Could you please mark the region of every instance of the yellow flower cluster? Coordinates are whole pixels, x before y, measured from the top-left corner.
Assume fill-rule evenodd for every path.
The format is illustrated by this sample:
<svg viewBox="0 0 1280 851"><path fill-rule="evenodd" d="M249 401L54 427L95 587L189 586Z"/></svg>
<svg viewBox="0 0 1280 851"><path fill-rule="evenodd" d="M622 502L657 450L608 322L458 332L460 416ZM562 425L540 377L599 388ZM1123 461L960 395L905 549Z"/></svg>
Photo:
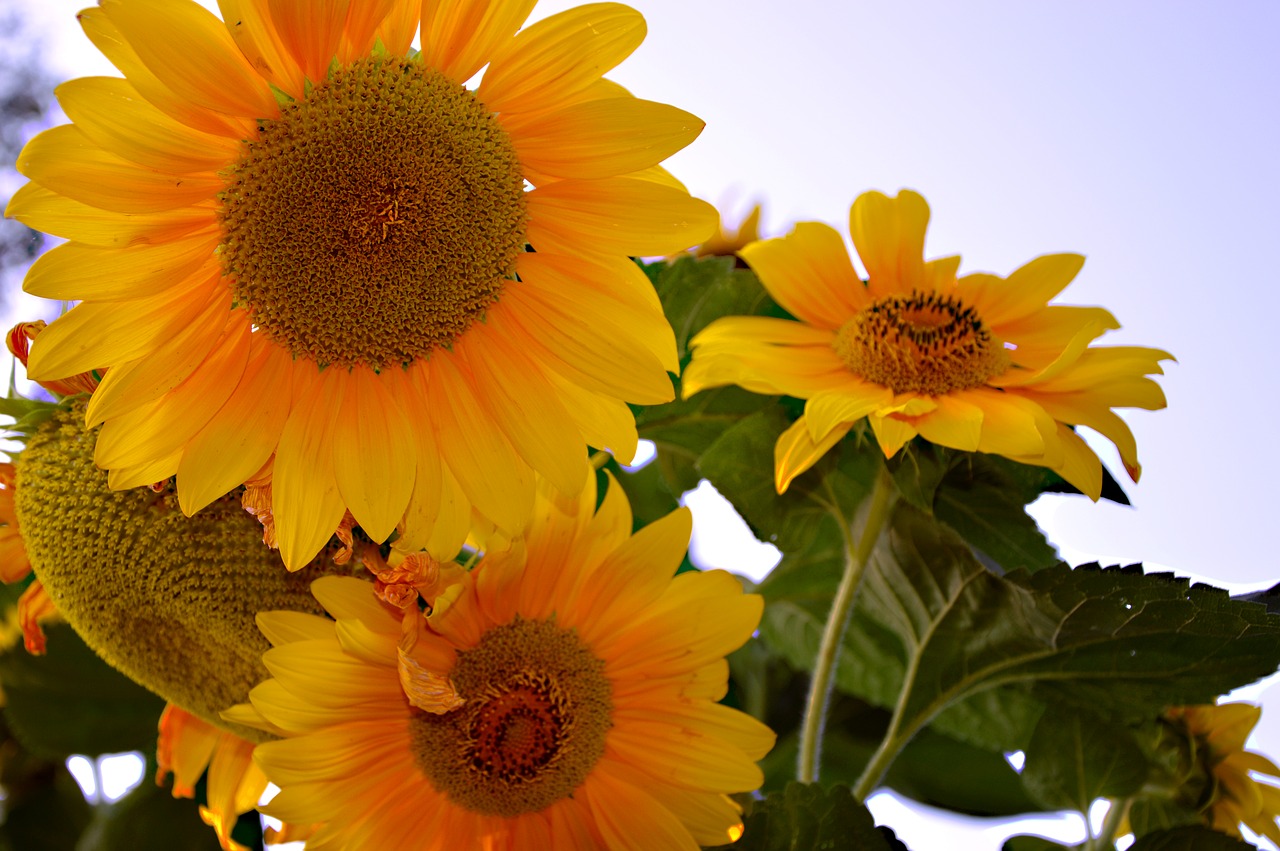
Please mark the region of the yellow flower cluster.
<svg viewBox="0 0 1280 851"><path fill-rule="evenodd" d="M589 3L528 24L536 0L221 0L221 19L193 0L104 0L79 15L86 34L124 76L75 79L57 90L70 122L35 136L17 162L28 182L10 201L6 215L66 240L31 266L26 292L76 304L51 324L26 323L9 334L9 350L63 403L0 477L0 580L37 576L18 611L29 649L42 651L39 621L61 613L102 657L171 701L160 723L159 766L181 796L209 775L206 819L228 851L235 818L256 808L269 780L283 790L262 808L313 849L588 849L674 851L734 842L744 831L738 794L758 791L775 734L759 720L726 705L730 655L759 627L764 601L725 571L680 571L692 528L685 508L636 530L625 491L592 463L591 446L630 463L639 443L633 407L671 403L681 362L663 305L635 256L738 254L789 318L722 316L695 335L681 378L684 396L726 385L804 400L804 413L776 441L773 477L779 494L864 421L887 458L915 439L1048 468L1095 500L1103 489L1102 463L1074 429L1093 428L1114 443L1131 478L1140 475L1135 438L1115 408L1163 408L1160 349L1094 344L1118 323L1106 310L1052 303L1082 267L1078 255L1041 256L1006 277L959 273L959 257L924 260L929 207L916 192L862 194L852 205L849 231L864 270L856 270L839 231L815 222L761 241L757 207L733 235L660 164L699 136L703 122L677 107L637 98L606 77L646 36L642 15L620 3ZM1237 755L1234 738L1217 749L1214 820L1274 835L1275 790L1247 778L1273 765ZM1189 709L1177 716L1195 736L1216 727Z"/></svg>

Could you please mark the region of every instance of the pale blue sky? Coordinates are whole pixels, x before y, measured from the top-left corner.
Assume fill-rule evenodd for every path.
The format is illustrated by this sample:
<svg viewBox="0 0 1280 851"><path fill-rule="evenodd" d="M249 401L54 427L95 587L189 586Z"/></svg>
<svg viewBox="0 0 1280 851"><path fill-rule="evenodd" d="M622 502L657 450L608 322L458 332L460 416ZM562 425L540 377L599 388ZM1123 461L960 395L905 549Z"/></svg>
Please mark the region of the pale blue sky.
<svg viewBox="0 0 1280 851"><path fill-rule="evenodd" d="M1078 2L868 2L801 0L633 0L649 21L648 42L612 76L642 97L675 103L708 121L703 137L668 163L694 193L725 207L734 220L755 197L765 202L767 233L783 233L795 220L816 219L846 229L848 205L862 190L915 188L934 208L929 254L963 254L962 271L1008 272L1041 253L1072 250L1088 256L1084 271L1061 301L1107 306L1125 326L1107 341L1167 348L1179 358L1162 381L1171 405L1165 412L1129 414L1145 469L1141 485L1129 487L1134 509L1063 497L1040 507L1039 517L1065 554L1154 563L1237 586L1260 587L1280 580L1274 553L1277 393L1280 298L1271 257L1280 233L1280 98L1280 2ZM50 65L64 74L114 73L81 36L73 16L83 2L39 0L35 6L50 47ZM1280 755L1280 691L1272 689L1260 744ZM539 17L577 3L547 0L534 13ZM1108 446L1103 459L1120 471Z"/></svg>

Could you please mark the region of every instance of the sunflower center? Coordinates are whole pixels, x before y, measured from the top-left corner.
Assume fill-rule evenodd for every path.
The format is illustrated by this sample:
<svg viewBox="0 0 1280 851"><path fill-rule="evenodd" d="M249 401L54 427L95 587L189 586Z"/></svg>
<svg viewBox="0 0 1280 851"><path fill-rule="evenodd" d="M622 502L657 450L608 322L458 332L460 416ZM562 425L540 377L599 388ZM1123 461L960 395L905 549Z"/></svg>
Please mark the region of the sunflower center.
<svg viewBox="0 0 1280 851"><path fill-rule="evenodd" d="M611 724L611 687L604 673L604 662L594 656L573 631L561 629L552 622L518 619L488 631L475 648L460 653L451 677L464 703L459 709L440 715L415 711L410 726L417 763L436 788L456 804L477 813L506 817L539 811L574 793L603 754L605 736Z"/></svg>
<svg viewBox="0 0 1280 851"><path fill-rule="evenodd" d="M260 121L258 131L226 174L227 187L221 196L222 267L232 283L236 304L248 310L255 325L296 356L324 365L384 367L410 363L452 343L498 298L524 248L526 215L523 176L508 135L473 94L436 71L409 60L366 58L335 72L302 100L284 107L279 118Z"/></svg>
<svg viewBox="0 0 1280 851"><path fill-rule="evenodd" d="M256 742L265 739L262 732L223 721L219 712L246 699L250 689L270 676L260 657L271 646L254 625L259 610L283 609L323 614L309 589L312 580L328 573L350 571L334 568L326 551L298 573L286 572L277 554L262 545L261 525L241 508L239 493L227 494L189 518L183 514L171 489L136 488L117 492L108 487L108 474L93 463L97 431L84 428L86 397L79 397L42 426L17 456L14 498L23 541L34 571L67 621L97 654L138 683L209 722Z"/></svg>
<svg viewBox="0 0 1280 851"><path fill-rule="evenodd" d="M909 296L891 296L879 299L852 318L838 331L832 347L851 371L871 382L885 386L897 393L911 392L933 395L979 386L1007 369L1011 360L1005 350L982 323L977 312L952 297L916 291Z"/></svg>

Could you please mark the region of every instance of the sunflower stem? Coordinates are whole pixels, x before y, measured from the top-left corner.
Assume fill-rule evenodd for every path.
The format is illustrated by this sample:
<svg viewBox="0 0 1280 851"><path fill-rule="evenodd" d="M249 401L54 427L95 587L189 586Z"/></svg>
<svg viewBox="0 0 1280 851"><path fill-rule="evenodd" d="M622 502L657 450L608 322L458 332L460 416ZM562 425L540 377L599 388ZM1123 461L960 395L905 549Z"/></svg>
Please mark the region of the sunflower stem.
<svg viewBox="0 0 1280 851"><path fill-rule="evenodd" d="M1092 838L1088 847L1089 851L1114 851L1116 837L1120 826L1127 816L1132 802L1132 797L1121 800L1113 800L1102 825L1099 834ZM1086 811L1085 817L1088 824L1088 815Z"/></svg>
<svg viewBox="0 0 1280 851"><path fill-rule="evenodd" d="M850 534L845 535L845 567L825 627L812 676L802 725L797 776L801 783L817 782L820 759L820 750L841 642L850 617L858 586L871 552L887 522L896 491L887 468L882 466L869 498L869 507L861 535L855 545Z"/></svg>

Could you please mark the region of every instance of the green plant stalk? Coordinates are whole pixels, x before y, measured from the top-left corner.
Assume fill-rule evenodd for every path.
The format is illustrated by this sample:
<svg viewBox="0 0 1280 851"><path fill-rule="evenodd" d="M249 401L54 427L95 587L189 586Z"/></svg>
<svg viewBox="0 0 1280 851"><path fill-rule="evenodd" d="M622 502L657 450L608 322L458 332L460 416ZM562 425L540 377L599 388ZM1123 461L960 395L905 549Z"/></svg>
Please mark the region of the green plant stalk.
<svg viewBox="0 0 1280 851"><path fill-rule="evenodd" d="M825 627L810 684L801 731L797 776L801 783L817 782L821 742L841 643L851 612L857 589L871 552L887 523L896 490L887 468L882 467L872 490L866 521L859 539L854 545L849 530L845 532L845 567Z"/></svg>
<svg viewBox="0 0 1280 851"><path fill-rule="evenodd" d="M1113 800L1105 818L1099 834L1091 839L1088 846L1089 851L1114 851L1116 835L1121 824L1127 815L1133 800L1132 798L1120 800ZM1089 815L1085 813L1086 823Z"/></svg>

